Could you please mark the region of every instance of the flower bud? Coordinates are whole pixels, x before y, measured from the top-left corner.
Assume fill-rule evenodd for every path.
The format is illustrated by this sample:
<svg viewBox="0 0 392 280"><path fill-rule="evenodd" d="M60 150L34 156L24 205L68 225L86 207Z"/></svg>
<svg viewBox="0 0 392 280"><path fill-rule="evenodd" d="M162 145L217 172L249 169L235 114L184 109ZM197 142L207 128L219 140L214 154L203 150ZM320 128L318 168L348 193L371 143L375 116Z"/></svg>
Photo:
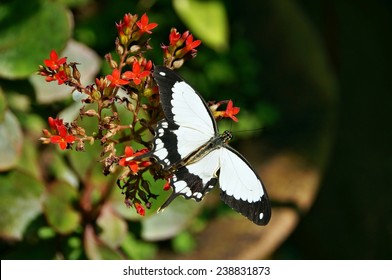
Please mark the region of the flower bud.
<svg viewBox="0 0 392 280"><path fill-rule="evenodd" d="M119 56L122 56L124 53L124 47L122 45L118 44L116 44L116 51Z"/></svg>
<svg viewBox="0 0 392 280"><path fill-rule="evenodd" d="M138 95L134 92L132 92L131 97L132 99L137 100L138 99Z"/></svg>
<svg viewBox="0 0 392 280"><path fill-rule="evenodd" d="M94 116L98 116L98 114L95 110L91 109L88 110L83 113L83 114L90 117Z"/></svg>
<svg viewBox="0 0 392 280"><path fill-rule="evenodd" d="M135 53L139 52L141 48L140 45L134 45L130 47L130 51L131 53Z"/></svg>
<svg viewBox="0 0 392 280"><path fill-rule="evenodd" d="M184 63L184 59L177 59L179 60L175 60L172 65L173 65L174 70L175 69L179 69Z"/></svg>
<svg viewBox="0 0 392 280"><path fill-rule="evenodd" d="M76 151L85 151L85 146L84 142L80 140L79 142L78 140L76 147Z"/></svg>
<svg viewBox="0 0 392 280"><path fill-rule="evenodd" d="M126 46L129 42L129 40L128 36L123 33L121 34L119 35L121 36L119 36L121 44Z"/></svg>
<svg viewBox="0 0 392 280"><path fill-rule="evenodd" d="M51 137L52 135L47 129L43 129L42 132L46 137Z"/></svg>
<svg viewBox="0 0 392 280"><path fill-rule="evenodd" d="M127 65L131 65L135 62L134 61L138 60L133 56L131 56L127 58L125 62Z"/></svg>
<svg viewBox="0 0 392 280"><path fill-rule="evenodd" d="M150 88L146 88L143 92L143 96L147 97L151 97L154 93L152 89ZM143 105L145 105L144 103Z"/></svg>
<svg viewBox="0 0 392 280"><path fill-rule="evenodd" d="M135 107L132 103L128 103L127 107L129 111L134 112L135 111Z"/></svg>
<svg viewBox="0 0 392 280"><path fill-rule="evenodd" d="M97 101L101 99L101 92L95 89L93 89L91 96L95 101Z"/></svg>
<svg viewBox="0 0 392 280"><path fill-rule="evenodd" d="M71 66L73 70L72 74L73 78L77 80L78 81L80 81L81 74L80 73L76 66L76 64L72 64Z"/></svg>

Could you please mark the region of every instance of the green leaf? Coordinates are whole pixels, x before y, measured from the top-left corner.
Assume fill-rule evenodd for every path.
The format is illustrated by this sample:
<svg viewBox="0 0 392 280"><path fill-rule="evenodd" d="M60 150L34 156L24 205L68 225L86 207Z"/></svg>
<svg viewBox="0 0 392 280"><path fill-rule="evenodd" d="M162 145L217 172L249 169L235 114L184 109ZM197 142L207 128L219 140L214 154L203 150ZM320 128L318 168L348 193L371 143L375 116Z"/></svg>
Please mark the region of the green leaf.
<svg viewBox="0 0 392 280"><path fill-rule="evenodd" d="M19 0L9 1L0 5L0 48L2 53L0 57L0 76L5 78L12 79L24 78L36 71L39 64L43 64L43 59L49 58L49 54L52 49L60 50L64 47L71 33L71 18L69 12L61 5L54 1L36 0L25 1Z"/></svg>
<svg viewBox="0 0 392 280"><path fill-rule="evenodd" d="M38 143L34 141L25 141L23 144L21 157L16 166L17 169L35 177L35 178L39 179L42 174L41 173L40 166L38 162L38 150L36 144Z"/></svg>
<svg viewBox="0 0 392 280"><path fill-rule="evenodd" d="M135 238L130 232L126 237L124 241L121 246L121 249L126 253L129 258L138 260L139 259L144 260L149 259L153 259L157 251L157 246L153 243L146 242Z"/></svg>
<svg viewBox="0 0 392 280"><path fill-rule="evenodd" d="M86 143L84 152L80 152L72 151L66 154L66 156L69 160L72 166L72 170L76 171L80 178L85 179L87 175L95 182L99 183L103 183L107 181L107 177L102 174L102 163L99 162L100 159L99 156L100 151L100 143L96 142L92 145ZM92 119L85 118L86 123ZM89 174L93 169L93 175Z"/></svg>
<svg viewBox="0 0 392 280"><path fill-rule="evenodd" d="M58 232L62 234L67 234L73 232L79 225L81 218L79 213L72 207L72 203L77 199L77 190L67 183L63 182L58 182L53 184L47 189L46 196L44 202L44 211L47 218L49 224Z"/></svg>
<svg viewBox="0 0 392 280"><path fill-rule="evenodd" d="M3 122L0 122L0 155L0 171L10 170L9 169L16 165L22 152L23 136L19 123L16 117L12 113L11 111L6 111L5 116Z"/></svg>
<svg viewBox="0 0 392 280"><path fill-rule="evenodd" d="M2 88L0 86L0 123L3 122L7 106L6 99Z"/></svg>
<svg viewBox="0 0 392 280"><path fill-rule="evenodd" d="M185 231L183 232L182 232L178 235L172 240L172 244L174 251L182 254L192 252L196 247L196 242L194 236L192 236L189 232Z"/></svg>
<svg viewBox="0 0 392 280"><path fill-rule="evenodd" d="M203 203L197 203L193 201L186 200L180 196L172 202L164 211L146 218L142 220L142 238L146 240L153 241L163 240L171 238L175 236L187 227L199 211Z"/></svg>
<svg viewBox="0 0 392 280"><path fill-rule="evenodd" d="M104 243L97 237L91 225L87 225L85 229L84 236L84 245L86 253L89 259L102 260L115 260L124 259L122 255L121 254Z"/></svg>
<svg viewBox="0 0 392 280"><path fill-rule="evenodd" d="M176 11L179 16L188 27L192 33L206 45L218 52L227 50L228 45L228 39L229 35L227 14L223 2L218 0L211 1L189 0L173 0L173 4Z"/></svg>
<svg viewBox="0 0 392 280"><path fill-rule="evenodd" d="M41 194L43 193L44 187L42 183L29 175L16 171L6 174L0 175L0 235L2 238L13 239L22 239L24 231L31 221L38 216L41 211Z"/></svg>
<svg viewBox="0 0 392 280"><path fill-rule="evenodd" d="M116 186L113 186L114 189L111 194L110 201L111 204L116 214L123 218L127 220L134 221L138 221L142 219L142 216L141 216L137 214L135 209L131 207L127 207L124 202L125 195L121 193L121 189Z"/></svg>
<svg viewBox="0 0 392 280"><path fill-rule="evenodd" d="M112 207L108 204L105 204L103 207L97 220L97 224L100 228L102 230L99 235L100 239L112 248L116 248L121 244L125 237L127 233L127 225L124 220L119 217L114 211Z"/></svg>

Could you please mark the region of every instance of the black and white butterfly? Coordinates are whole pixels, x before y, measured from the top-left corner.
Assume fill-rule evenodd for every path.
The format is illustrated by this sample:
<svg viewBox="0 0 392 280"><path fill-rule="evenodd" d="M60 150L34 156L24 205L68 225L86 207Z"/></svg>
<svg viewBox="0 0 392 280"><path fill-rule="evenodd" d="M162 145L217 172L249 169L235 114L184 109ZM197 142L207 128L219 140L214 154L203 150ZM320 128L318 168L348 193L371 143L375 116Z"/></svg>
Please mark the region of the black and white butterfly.
<svg viewBox="0 0 392 280"><path fill-rule="evenodd" d="M172 174L169 180L173 192L160 209L164 208L175 198L179 195L200 201L208 191L212 189L218 181L221 191L221 199L232 208L239 212L258 225L264 225L269 222L271 214L270 203L262 182L255 171L243 156L226 143L233 137L229 131L219 134L216 122L208 106L199 94L174 71L162 66L156 66L153 75L159 89L161 105L165 115L165 119L159 122L155 132L154 145L151 155L162 165L164 170L169 170Z"/></svg>

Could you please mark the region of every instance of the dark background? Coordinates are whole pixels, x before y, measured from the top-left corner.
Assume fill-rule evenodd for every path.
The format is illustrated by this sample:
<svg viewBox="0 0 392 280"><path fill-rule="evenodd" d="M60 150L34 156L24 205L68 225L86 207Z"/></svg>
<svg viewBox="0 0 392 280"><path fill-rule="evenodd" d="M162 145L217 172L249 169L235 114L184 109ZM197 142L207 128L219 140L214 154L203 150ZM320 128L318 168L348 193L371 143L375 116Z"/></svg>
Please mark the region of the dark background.
<svg viewBox="0 0 392 280"><path fill-rule="evenodd" d="M391 104L392 83L390 66L392 61L391 17L392 1L344 1L294 1L319 35L338 82L338 99L336 125L335 138L318 197L309 213L304 217L293 234L275 254L279 258L324 259L390 259L392 255L392 188L391 175L392 171L391 126Z"/></svg>

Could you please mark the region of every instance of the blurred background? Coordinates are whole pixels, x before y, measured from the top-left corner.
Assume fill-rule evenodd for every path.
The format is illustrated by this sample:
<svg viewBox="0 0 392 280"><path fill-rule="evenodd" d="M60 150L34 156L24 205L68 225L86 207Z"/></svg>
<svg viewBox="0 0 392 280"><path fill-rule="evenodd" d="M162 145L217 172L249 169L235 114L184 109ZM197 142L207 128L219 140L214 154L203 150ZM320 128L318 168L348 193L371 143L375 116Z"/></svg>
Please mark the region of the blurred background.
<svg viewBox="0 0 392 280"><path fill-rule="evenodd" d="M392 2L387 0L322 0L318 1L302 0L236 1L214 0L126 0L100 1L50 0L12 1L1 0L0 8L0 259L261 259L392 259L392 159L390 119L392 83L390 66L392 62ZM218 189L210 193L202 203L178 199L162 214L156 215L153 211L168 194L156 189L160 197L154 207L141 217L125 206L115 178L103 176L97 147L92 146L83 153L72 151L61 152L57 147L41 144L38 140L49 116L59 115L71 121L80 106L68 88L47 83L34 73L53 49L79 64L85 84L92 83L96 76L109 74L110 69L102 57L115 49L116 25L126 13L142 15L145 11L159 26L153 31L151 43L153 50L145 55L156 64L162 64L161 43L168 44L169 29L175 26L180 33L188 30L203 42L195 59L186 63L180 72L207 100L232 99L241 109L239 124L222 123L223 127L230 126L236 137L232 145L243 153L257 169L267 188L273 205L273 215L270 224L265 227L256 226L220 202ZM103 187L113 186L110 197L104 203L94 208ZM90 212L81 212L79 205L84 199L91 199L93 207ZM91 183L95 188L93 194L85 194L82 187Z"/></svg>

